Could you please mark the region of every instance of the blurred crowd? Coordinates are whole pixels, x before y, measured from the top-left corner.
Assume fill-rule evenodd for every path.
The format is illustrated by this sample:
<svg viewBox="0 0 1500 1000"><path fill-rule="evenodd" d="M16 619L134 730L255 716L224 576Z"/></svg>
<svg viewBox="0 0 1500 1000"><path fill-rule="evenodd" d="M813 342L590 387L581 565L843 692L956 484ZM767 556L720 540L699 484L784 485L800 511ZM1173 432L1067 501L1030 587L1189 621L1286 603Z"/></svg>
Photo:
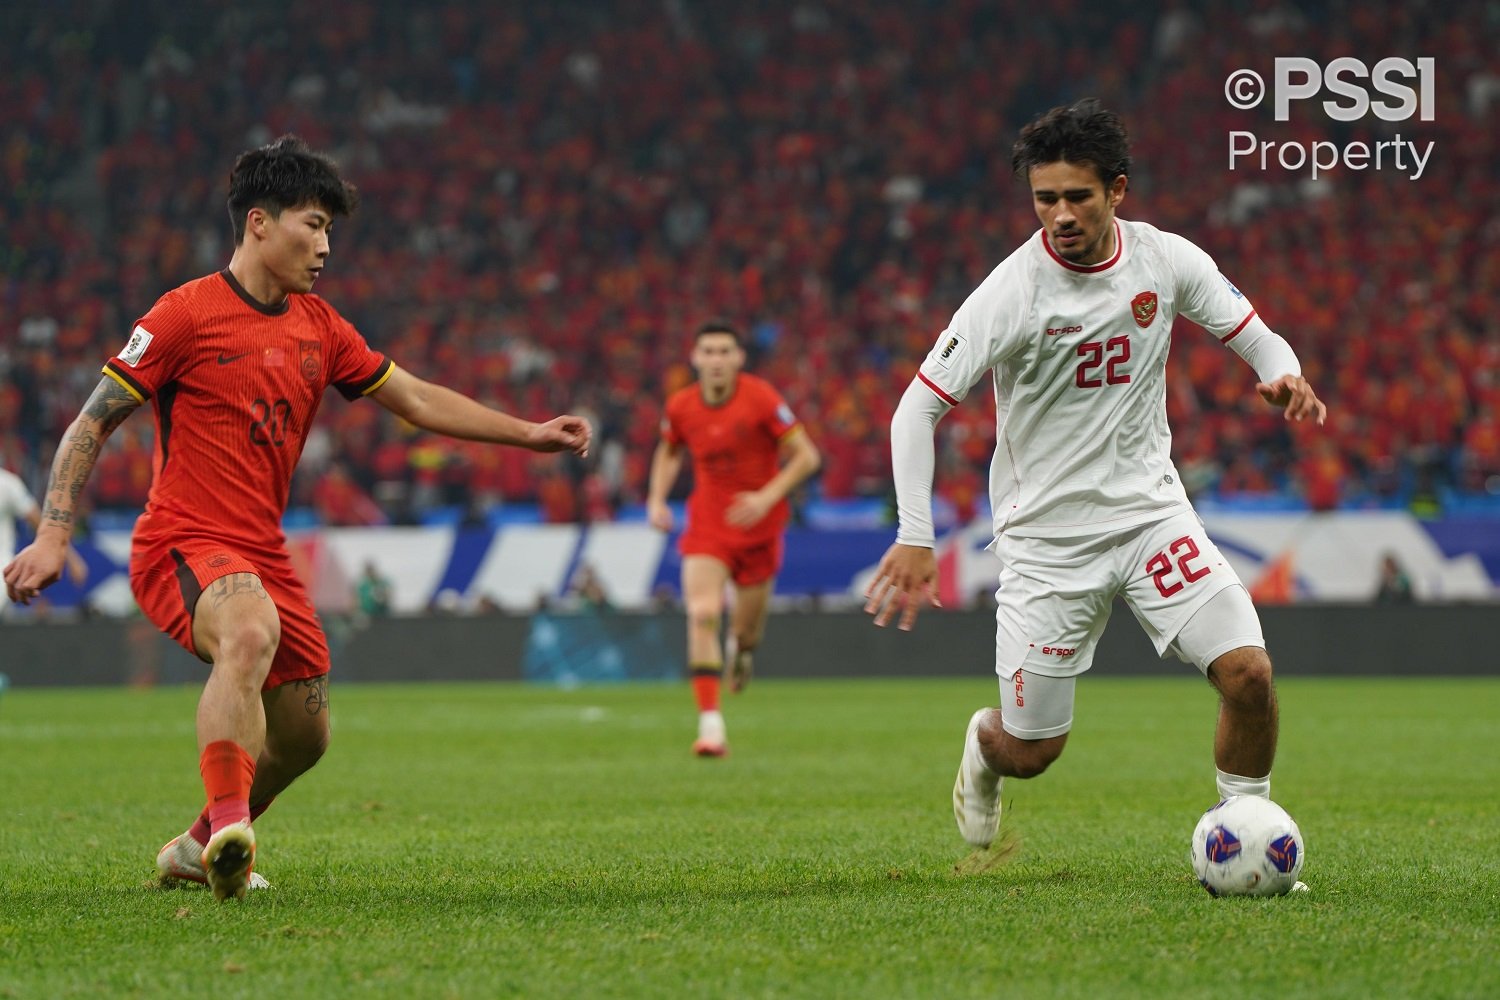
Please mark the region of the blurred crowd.
<svg viewBox="0 0 1500 1000"><path fill-rule="evenodd" d="M339 525L413 521L439 507L481 519L511 504L537 504L547 520L605 520L642 501L664 395L687 382L690 333L705 317L730 317L747 330L754 369L781 389L825 455L813 493L829 501L889 494L888 418L917 365L968 291L1037 227L1025 188L1009 172L1009 147L1022 123L1050 106L1093 94L1121 112L1133 133L1135 164L1122 214L1193 238L1295 347L1332 413L1324 430L1289 426L1255 397L1253 372L1199 329L1179 320L1168 396L1176 459L1199 496L1283 495L1314 507L1440 503L1447 495L1500 493L1500 173L1497 169L1500 9L1488 2L1283 5L1273 2L1051 3L897 0L739 4L666 0L544 4L354 0L331 5L182 5L163 0L61 0L0 11L0 461L40 490L56 442L137 319L164 290L223 267L232 251L223 197L235 154L290 131L335 156L363 194L362 211L334 228L332 261L317 289L399 365L528 418L581 411L594 419L600 443L586 462L453 442L418 432L372 404L327 400L296 480L292 501ZM1268 74L1275 54L1435 57L1435 121L1328 123L1309 102L1287 123L1227 105L1223 79L1242 64ZM1228 169L1228 133L1238 128L1272 140L1408 138L1437 144L1420 180L1398 171ZM961 515L982 508L995 424L983 387L942 423L938 490ZM115 431L89 490L95 507L138 508L150 479L151 420L139 415Z"/></svg>

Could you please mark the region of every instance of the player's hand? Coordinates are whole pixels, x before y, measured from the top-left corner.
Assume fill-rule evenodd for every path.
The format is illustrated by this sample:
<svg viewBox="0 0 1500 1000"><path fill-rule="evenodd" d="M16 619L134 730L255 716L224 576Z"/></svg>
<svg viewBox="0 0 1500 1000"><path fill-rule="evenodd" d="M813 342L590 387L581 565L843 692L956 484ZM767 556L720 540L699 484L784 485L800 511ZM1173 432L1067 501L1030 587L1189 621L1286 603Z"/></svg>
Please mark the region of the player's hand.
<svg viewBox="0 0 1500 1000"><path fill-rule="evenodd" d="M925 605L942 607L937 590L937 564L933 548L894 543L882 559L866 591L865 612L875 615L874 624L883 627L900 611L899 628L909 632L914 626L918 612Z"/></svg>
<svg viewBox="0 0 1500 1000"><path fill-rule="evenodd" d="M5 568L3 574L7 595L12 602L28 605L44 589L59 580L70 550L66 542L57 543L44 536L33 542L20 552Z"/></svg>
<svg viewBox="0 0 1500 1000"><path fill-rule="evenodd" d="M725 519L727 524L735 528L746 529L760 522L775 505L776 501L757 491L749 491L736 494L726 512Z"/></svg>
<svg viewBox="0 0 1500 1000"><path fill-rule="evenodd" d="M1318 399L1308 381L1300 376L1284 375L1268 383L1257 383L1256 388L1260 395L1270 404L1284 409L1285 419L1299 421L1312 417L1319 426L1324 425L1327 410L1325 404Z"/></svg>
<svg viewBox="0 0 1500 1000"><path fill-rule="evenodd" d="M587 457L591 440L591 426L585 418L569 415L563 415L534 426L526 446L532 450L542 452L570 451L579 457Z"/></svg>
<svg viewBox="0 0 1500 1000"><path fill-rule="evenodd" d="M674 524L674 518L670 506L662 500L648 500L647 509L647 516L649 524L654 528L663 532L670 532Z"/></svg>

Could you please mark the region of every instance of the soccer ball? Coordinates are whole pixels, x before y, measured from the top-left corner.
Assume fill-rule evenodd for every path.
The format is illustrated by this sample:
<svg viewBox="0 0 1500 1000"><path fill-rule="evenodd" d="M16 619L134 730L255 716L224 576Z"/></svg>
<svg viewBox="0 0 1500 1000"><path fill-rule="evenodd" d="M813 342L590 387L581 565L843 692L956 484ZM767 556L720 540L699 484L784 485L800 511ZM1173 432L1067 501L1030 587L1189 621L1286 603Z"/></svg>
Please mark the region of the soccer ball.
<svg viewBox="0 0 1500 1000"><path fill-rule="evenodd" d="M1296 885L1305 858L1305 846L1298 826L1285 810L1267 798L1242 795L1223 800L1205 812L1194 830L1191 846L1191 860L1195 873L1206 890L1213 896L1234 895L1268 896L1286 894Z"/></svg>

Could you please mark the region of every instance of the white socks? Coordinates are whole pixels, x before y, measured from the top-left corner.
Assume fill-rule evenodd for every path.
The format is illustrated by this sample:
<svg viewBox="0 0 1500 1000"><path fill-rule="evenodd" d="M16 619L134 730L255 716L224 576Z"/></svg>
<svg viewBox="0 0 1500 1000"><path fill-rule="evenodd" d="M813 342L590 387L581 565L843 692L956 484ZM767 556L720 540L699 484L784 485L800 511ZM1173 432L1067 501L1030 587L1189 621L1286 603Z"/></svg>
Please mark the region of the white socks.
<svg viewBox="0 0 1500 1000"><path fill-rule="evenodd" d="M1238 795L1251 795L1269 799L1270 775L1259 778L1252 778L1228 773L1217 769L1217 789L1222 800Z"/></svg>

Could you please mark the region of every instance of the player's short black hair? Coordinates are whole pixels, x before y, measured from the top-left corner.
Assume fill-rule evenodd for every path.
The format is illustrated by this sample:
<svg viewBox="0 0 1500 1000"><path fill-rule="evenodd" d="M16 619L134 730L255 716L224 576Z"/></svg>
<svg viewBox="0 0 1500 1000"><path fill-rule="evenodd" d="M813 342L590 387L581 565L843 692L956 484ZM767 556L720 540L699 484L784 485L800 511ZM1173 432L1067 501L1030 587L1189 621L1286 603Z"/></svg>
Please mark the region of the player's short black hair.
<svg viewBox="0 0 1500 1000"><path fill-rule="evenodd" d="M1070 105L1054 107L1024 127L1012 148L1012 164L1017 175L1026 178L1032 167L1061 161L1092 165L1107 188L1119 175L1128 177L1131 163L1128 132L1119 116L1102 106L1096 98L1084 98Z"/></svg>
<svg viewBox="0 0 1500 1000"><path fill-rule="evenodd" d="M744 348L744 339L738 328L725 320L713 319L702 323L695 332L694 339L695 345L704 335L715 334L727 334L733 338L737 346Z"/></svg>
<svg viewBox="0 0 1500 1000"><path fill-rule="evenodd" d="M314 205L336 216L349 216L358 206L357 188L342 178L336 163L326 156L312 151L306 142L295 135L285 134L267 145L244 152L237 159L230 176L228 207L236 246L242 244L247 211L258 206L277 218L284 209Z"/></svg>

